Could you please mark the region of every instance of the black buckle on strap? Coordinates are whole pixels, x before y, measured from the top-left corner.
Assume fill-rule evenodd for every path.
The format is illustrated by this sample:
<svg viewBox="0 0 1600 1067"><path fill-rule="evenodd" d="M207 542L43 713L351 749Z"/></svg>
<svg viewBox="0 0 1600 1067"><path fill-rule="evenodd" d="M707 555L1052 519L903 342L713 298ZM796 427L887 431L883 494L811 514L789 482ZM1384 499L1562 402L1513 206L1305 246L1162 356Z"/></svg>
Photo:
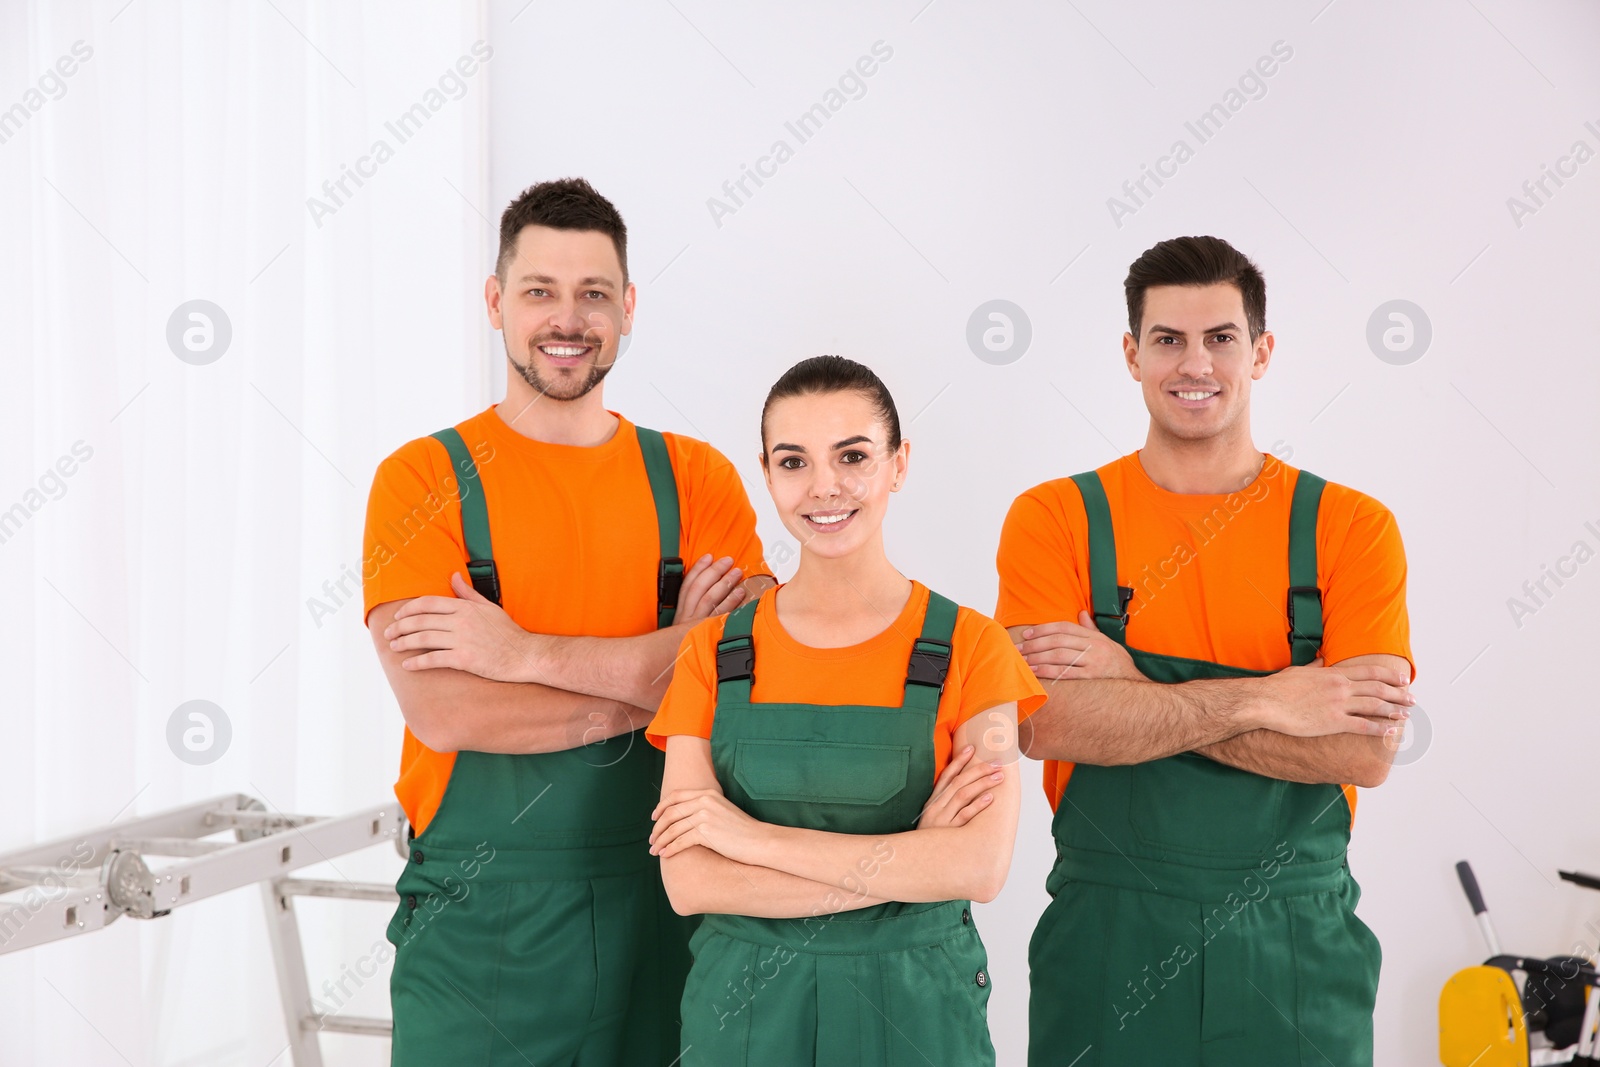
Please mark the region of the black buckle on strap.
<svg viewBox="0 0 1600 1067"><path fill-rule="evenodd" d="M1295 621L1295 606L1297 595L1313 596L1320 608L1322 602L1320 588L1316 586L1292 586L1288 588L1286 607L1286 613L1292 635L1298 634Z"/></svg>
<svg viewBox="0 0 1600 1067"><path fill-rule="evenodd" d="M748 635L718 641L716 656L717 683L740 680L747 678L753 679L754 656L753 643Z"/></svg>
<svg viewBox="0 0 1600 1067"><path fill-rule="evenodd" d="M501 592L496 563L492 558L485 560L468 560L467 569L473 588L482 596L497 604L501 604Z"/></svg>
<svg viewBox="0 0 1600 1067"><path fill-rule="evenodd" d="M1129 619L1128 609L1135 592L1134 588L1130 587L1118 586L1117 590L1120 615L1108 616L1096 611L1093 617L1097 620L1105 618L1119 620L1125 628Z"/></svg>
<svg viewBox="0 0 1600 1067"><path fill-rule="evenodd" d="M684 565L681 557L662 558L658 568L658 606L676 608L684 576Z"/></svg>
<svg viewBox="0 0 1600 1067"><path fill-rule="evenodd" d="M919 684L936 688L942 693L951 660L951 644L945 641L927 638L918 638L914 643L908 666L906 684Z"/></svg>

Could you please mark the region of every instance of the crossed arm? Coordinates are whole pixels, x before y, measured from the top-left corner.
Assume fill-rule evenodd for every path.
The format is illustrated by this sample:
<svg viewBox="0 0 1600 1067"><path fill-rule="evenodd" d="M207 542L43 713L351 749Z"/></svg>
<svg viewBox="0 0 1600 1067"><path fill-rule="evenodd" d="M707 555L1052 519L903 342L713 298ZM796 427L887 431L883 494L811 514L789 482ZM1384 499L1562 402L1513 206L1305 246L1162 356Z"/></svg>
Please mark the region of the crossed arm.
<svg viewBox="0 0 1600 1067"><path fill-rule="evenodd" d="M1265 728L1248 731L1214 744L1195 749L1199 754L1233 767L1272 778L1308 784L1350 784L1372 789L1386 780L1401 739L1401 727L1392 727L1383 735L1376 736L1360 733L1341 733L1312 737L1293 736ZM1390 667L1408 674L1410 669L1402 657L1378 654L1345 659L1331 666L1336 669L1363 664L1383 665L1386 660Z"/></svg>
<svg viewBox="0 0 1600 1067"><path fill-rule="evenodd" d="M1413 701L1409 691L1410 666L1402 657L1384 654L1357 656L1326 666L1320 661L1257 678L1207 679L1175 684L1152 683L1138 671L1125 649L1096 630L1085 612L1078 621L1009 627L1009 632L1049 693L1049 701L1027 721L1022 748L1033 758L1111 765L1143 762L1190 751L1249 772L1290 781L1378 786L1386 779Z"/></svg>
<svg viewBox="0 0 1600 1067"><path fill-rule="evenodd" d="M662 800L651 849L662 857L662 877L674 909L681 914L718 913L787 918L854 910L885 901L993 900L1009 870L1020 803L1020 788L1015 769L1016 705L1009 702L976 715L957 729L953 748L959 754L943 772L915 830L885 835L851 835L780 826L757 821L726 799L715 775L708 740L684 735L669 737Z"/></svg>
<svg viewBox="0 0 1600 1067"><path fill-rule="evenodd" d="M523 630L501 608L477 594L459 574L451 577L456 597L424 597L376 605L368 617L369 632L408 726L420 742L436 751L470 750L497 753L534 753L566 750L639 729L648 724L669 682L678 647L688 628L705 617L730 610L774 583L765 574L744 579L728 558L697 561L684 576L676 625L634 637L603 638L542 635Z"/></svg>

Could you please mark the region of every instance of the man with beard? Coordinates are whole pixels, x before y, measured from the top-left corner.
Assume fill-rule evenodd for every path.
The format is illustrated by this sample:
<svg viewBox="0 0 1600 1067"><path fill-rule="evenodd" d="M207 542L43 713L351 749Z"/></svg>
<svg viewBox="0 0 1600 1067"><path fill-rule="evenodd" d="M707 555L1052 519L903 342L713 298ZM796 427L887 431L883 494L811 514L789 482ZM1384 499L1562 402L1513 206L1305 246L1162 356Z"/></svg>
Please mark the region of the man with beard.
<svg viewBox="0 0 1600 1067"><path fill-rule="evenodd" d="M641 737L671 678L674 656L689 624L735 607L769 586L753 511L731 463L704 441L638 427L603 405L603 383L632 324L636 294L627 272L625 224L613 205L580 178L529 187L503 213L496 270L484 287L489 320L503 334L508 366L506 399L452 428L408 443L380 464L369 499L363 572L367 625L406 722L398 795L414 834L388 935L396 950L391 988L394 1064L499 1063L633 1067L678 1059L678 1012L692 929L668 904L648 841L662 776L662 755Z"/></svg>
<svg viewBox="0 0 1600 1067"><path fill-rule="evenodd" d="M1208 1067L1326 1063L1352 1067L1372 1064L1372 1017L1380 960L1379 942L1353 911L1360 893L1345 863L1356 791L1384 782L1413 700L1403 547L1392 513L1371 497L1295 469L1254 448L1250 427L1251 386L1267 372L1276 342L1265 326L1265 283L1254 263L1218 237L1183 237L1158 243L1132 263L1125 284L1129 321L1121 353L1151 416L1144 449L1090 472L1037 485L1015 501L1001 533L999 620L1051 694L1021 733L1025 752L1045 761L1044 784L1055 815L1056 863L1047 886L1052 896L1031 943L1030 1067Z"/></svg>

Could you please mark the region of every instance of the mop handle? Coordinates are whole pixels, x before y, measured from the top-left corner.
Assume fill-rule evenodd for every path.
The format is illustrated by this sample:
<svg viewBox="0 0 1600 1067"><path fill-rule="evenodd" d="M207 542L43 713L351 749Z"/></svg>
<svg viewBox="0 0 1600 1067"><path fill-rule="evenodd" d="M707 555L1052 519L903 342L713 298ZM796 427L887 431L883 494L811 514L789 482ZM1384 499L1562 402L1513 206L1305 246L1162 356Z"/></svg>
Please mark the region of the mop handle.
<svg viewBox="0 0 1600 1067"><path fill-rule="evenodd" d="M1595 1030L1600 1021L1600 985L1588 988L1585 1010L1579 1034L1577 1053L1579 1057L1593 1057L1600 1052L1600 1037ZM1600 878L1580 872L1558 871L1560 878L1585 888L1600 890Z"/></svg>
<svg viewBox="0 0 1600 1067"><path fill-rule="evenodd" d="M1600 987L1592 987L1587 991L1586 1003L1577 1048L1577 1056L1593 1058L1600 1049L1600 1041L1596 1040L1596 1025L1600 1020Z"/></svg>
<svg viewBox="0 0 1600 1067"><path fill-rule="evenodd" d="M1600 877L1572 871L1557 871L1560 878L1585 888L1600 890Z"/></svg>
<svg viewBox="0 0 1600 1067"><path fill-rule="evenodd" d="M1468 861L1462 860L1455 865L1459 880L1477 919L1492 957L1501 955L1500 943L1473 871Z"/></svg>

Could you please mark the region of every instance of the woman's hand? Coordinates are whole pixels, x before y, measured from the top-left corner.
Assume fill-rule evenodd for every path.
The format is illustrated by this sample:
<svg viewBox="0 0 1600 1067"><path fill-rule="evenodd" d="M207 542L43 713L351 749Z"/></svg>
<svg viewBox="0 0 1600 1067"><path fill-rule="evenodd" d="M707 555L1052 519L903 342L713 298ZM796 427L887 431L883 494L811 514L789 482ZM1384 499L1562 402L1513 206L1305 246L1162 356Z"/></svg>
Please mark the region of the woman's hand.
<svg viewBox="0 0 1600 1067"><path fill-rule="evenodd" d="M1022 631L1018 649L1039 679L1046 682L1075 679L1114 679L1147 680L1134 664L1126 648L1097 629L1089 612L1081 611L1078 624L1064 621L1032 626Z"/></svg>
<svg viewBox="0 0 1600 1067"><path fill-rule="evenodd" d="M719 789L680 789L666 793L652 814L656 826L650 838L650 852L665 859L696 845L702 845L735 862L760 865L759 849L767 841L766 825L750 816L727 799Z"/></svg>
<svg viewBox="0 0 1600 1067"><path fill-rule="evenodd" d="M456 597L426 596L415 598L402 605L384 634L395 651L425 650L401 661L406 670L450 668L466 671L492 680L514 682L538 680L538 667L529 642L535 636L522 629L501 607L481 595L458 573L452 574L451 584Z"/></svg>
<svg viewBox="0 0 1600 1067"><path fill-rule="evenodd" d="M1005 771L1002 765L976 760L974 746L968 745L948 763L935 785L932 796L922 812L916 829L964 826L993 802L993 787L1004 779Z"/></svg>

